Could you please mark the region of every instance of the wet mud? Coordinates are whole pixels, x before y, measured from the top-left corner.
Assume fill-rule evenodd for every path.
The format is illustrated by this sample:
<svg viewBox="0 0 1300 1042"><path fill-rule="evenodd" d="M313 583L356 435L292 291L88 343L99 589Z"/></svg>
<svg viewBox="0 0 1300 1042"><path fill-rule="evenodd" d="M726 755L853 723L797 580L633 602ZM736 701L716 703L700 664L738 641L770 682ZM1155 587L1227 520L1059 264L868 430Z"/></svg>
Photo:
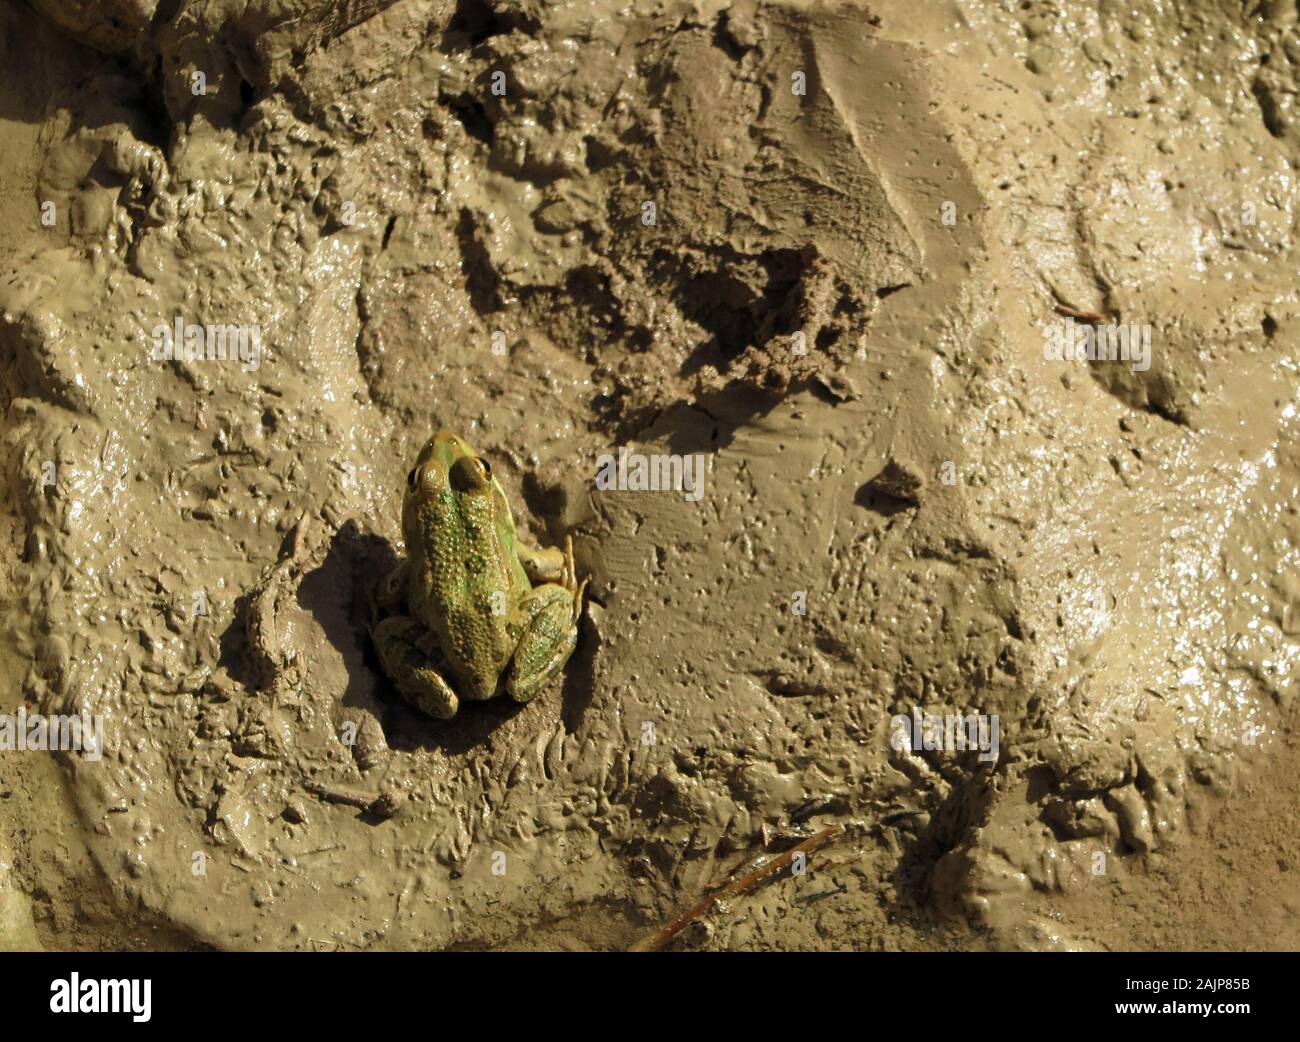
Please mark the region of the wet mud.
<svg viewBox="0 0 1300 1042"><path fill-rule="evenodd" d="M6 463L0 710L102 719L103 753L0 752L0 936L7 946L291 949L624 948L748 864L834 825L837 837L808 863L683 930L674 948L1294 948L1300 941L1296 675L1300 654L1297 201L1299 17L1293 2L734 2L415 0L32 4L0 8L0 368ZM407 706L381 674L367 631L375 582L403 555L399 505L410 460L435 428L457 430L490 461L530 542L574 546L589 602L564 680L524 706L497 697L438 722ZM643 488L627 466L601 481L602 460L664 460L698 477L692 487ZM1122 331L1131 357L1052 357L1053 336L1101 345ZM911 725L928 716L983 720L966 748ZM192 330L227 357L165 357Z"/></svg>

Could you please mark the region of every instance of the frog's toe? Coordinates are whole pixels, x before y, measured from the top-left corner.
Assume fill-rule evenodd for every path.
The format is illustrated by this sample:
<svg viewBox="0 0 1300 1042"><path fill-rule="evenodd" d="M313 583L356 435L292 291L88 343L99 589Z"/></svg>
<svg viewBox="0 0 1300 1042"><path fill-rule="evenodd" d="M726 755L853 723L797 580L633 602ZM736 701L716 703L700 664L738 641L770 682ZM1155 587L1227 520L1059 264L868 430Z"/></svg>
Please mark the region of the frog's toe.
<svg viewBox="0 0 1300 1042"><path fill-rule="evenodd" d="M565 552L565 572L563 585L572 592L577 590L578 586L576 561L574 556L572 535L567 535L566 539Z"/></svg>
<svg viewBox="0 0 1300 1042"><path fill-rule="evenodd" d="M402 616L393 616L382 620L375 626L372 635L383 671L404 698L417 709L435 718L448 719L456 715L459 702L458 696L439 672L434 659L418 645L426 633L425 627L416 620Z"/></svg>
<svg viewBox="0 0 1300 1042"><path fill-rule="evenodd" d="M577 583L576 589L573 591L572 614L572 621L575 626L581 617L584 609L584 597L585 591L590 581L590 577L585 577Z"/></svg>

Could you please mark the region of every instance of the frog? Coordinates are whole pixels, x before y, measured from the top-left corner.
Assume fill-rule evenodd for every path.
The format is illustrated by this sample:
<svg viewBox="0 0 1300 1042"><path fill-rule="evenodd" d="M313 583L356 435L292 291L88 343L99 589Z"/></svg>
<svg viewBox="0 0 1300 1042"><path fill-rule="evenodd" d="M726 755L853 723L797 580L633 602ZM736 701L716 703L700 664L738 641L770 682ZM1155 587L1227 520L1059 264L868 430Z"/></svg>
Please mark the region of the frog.
<svg viewBox="0 0 1300 1042"><path fill-rule="evenodd" d="M462 700L484 701L504 693L520 704L532 700L560 674L576 647L587 579L578 580L571 535L562 549L533 547L520 538L509 502L488 461L455 433L442 428L427 440L406 476L401 523L407 556L379 582L373 601L371 636L383 672L407 703L431 717L446 720L455 716Z"/></svg>

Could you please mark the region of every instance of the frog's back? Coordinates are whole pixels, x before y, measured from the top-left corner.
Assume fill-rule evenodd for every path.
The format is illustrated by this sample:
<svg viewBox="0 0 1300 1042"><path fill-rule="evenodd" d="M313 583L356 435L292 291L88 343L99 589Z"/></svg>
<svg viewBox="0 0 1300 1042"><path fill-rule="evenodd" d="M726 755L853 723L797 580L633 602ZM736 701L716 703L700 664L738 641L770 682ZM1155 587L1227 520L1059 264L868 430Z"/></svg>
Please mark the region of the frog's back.
<svg viewBox="0 0 1300 1042"><path fill-rule="evenodd" d="M459 682L460 694L469 699L487 699L495 693L499 676L513 652L514 642L507 625L514 606L530 586L504 531L498 525L491 495L459 496L452 505L458 522L445 527L424 561L413 561L411 610L436 633L443 652Z"/></svg>

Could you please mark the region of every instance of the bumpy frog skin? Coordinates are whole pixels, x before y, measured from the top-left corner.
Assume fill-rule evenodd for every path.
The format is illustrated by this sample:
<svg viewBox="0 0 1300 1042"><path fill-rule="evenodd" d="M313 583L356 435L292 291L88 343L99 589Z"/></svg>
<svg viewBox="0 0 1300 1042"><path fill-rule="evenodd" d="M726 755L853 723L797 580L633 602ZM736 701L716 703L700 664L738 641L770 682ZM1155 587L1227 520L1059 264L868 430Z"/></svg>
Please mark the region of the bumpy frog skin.
<svg viewBox="0 0 1300 1042"><path fill-rule="evenodd" d="M487 700L503 689L514 699L524 703L543 690L562 669L574 649L586 580L576 581L571 538L564 549L533 550L519 541L510 507L487 462L454 433L440 430L423 448L407 478L401 523L409 557L381 582L376 599L382 616L371 632L383 670L406 700L431 716L445 719L455 716L461 699Z"/></svg>

